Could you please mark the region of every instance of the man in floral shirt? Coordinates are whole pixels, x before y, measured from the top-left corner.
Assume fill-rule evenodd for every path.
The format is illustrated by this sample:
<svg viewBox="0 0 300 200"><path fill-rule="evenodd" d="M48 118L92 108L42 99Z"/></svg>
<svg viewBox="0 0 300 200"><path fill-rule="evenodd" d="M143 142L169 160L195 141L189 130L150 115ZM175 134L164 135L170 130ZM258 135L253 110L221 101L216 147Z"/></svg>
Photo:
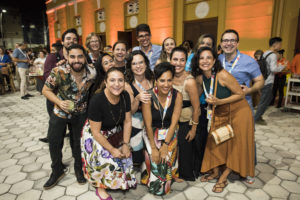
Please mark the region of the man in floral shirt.
<svg viewBox="0 0 300 200"><path fill-rule="evenodd" d="M81 45L73 44L67 48L67 64L53 68L45 83L42 93L46 96L46 98L55 104L53 111L50 118L48 131L49 139L49 147L52 164L51 163L52 173L49 179L44 185L44 189L49 189L55 186L58 182L65 175L64 170L64 166L62 162L62 149L64 140L64 136L67 123L71 125L72 129L70 140L73 156L75 161L74 165L75 173L78 183L82 184L86 183L82 170L80 140L81 131L86 118L87 105L89 93L89 89L92 83L96 73L95 69L88 66L86 62L85 51ZM57 95L53 92L57 90Z"/></svg>

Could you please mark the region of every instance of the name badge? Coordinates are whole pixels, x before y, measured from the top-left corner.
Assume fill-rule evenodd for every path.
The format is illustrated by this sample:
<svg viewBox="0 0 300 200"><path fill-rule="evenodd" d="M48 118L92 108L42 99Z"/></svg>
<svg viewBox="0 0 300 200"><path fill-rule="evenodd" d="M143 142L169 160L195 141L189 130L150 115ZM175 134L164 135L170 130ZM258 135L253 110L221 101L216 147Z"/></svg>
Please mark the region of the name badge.
<svg viewBox="0 0 300 200"><path fill-rule="evenodd" d="M166 136L168 132L168 129L159 129L158 134L158 140L165 140Z"/></svg>
<svg viewBox="0 0 300 200"><path fill-rule="evenodd" d="M208 106L207 109L207 119L210 120L212 119L212 111L211 106Z"/></svg>

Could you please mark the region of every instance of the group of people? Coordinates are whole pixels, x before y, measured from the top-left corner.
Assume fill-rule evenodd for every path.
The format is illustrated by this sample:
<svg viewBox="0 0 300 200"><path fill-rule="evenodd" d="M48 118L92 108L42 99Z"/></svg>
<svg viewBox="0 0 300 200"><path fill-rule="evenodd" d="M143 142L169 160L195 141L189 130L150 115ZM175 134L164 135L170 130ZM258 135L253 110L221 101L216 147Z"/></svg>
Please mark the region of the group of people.
<svg viewBox="0 0 300 200"><path fill-rule="evenodd" d="M172 182L194 181L200 176L203 183L216 179L212 192L221 193L228 184L228 175L233 172L244 178L249 183L253 183L254 171L256 162L254 132L254 119L261 117L265 110L266 100L269 96L264 97L264 92L269 90L274 81L273 73L285 69L277 62L277 54L273 54L266 58L267 63L271 63L269 77L264 81L259 65L254 59L238 51L239 35L235 30L229 29L222 34L220 43L223 53L217 56L215 38L208 33L200 36L193 50L188 41L177 47L174 38L169 37L164 40L161 46L152 44L150 27L146 24L139 24L136 29L139 46L127 55L127 44L123 41L117 41L112 48L112 55L101 51L101 39L94 33L89 34L86 40L87 51L78 43L79 37L75 29L69 29L62 34L62 49L47 56L44 66L44 85L42 92L47 99L47 110L50 118L47 137L41 140L49 143L52 172L43 189L51 189L65 176L67 166L62 161L62 150L67 129L69 130L76 179L79 184L85 184L87 180L96 188L96 195L102 200L112 199L107 190L136 188L136 171L141 170L141 184L147 185L151 194L164 195L170 192ZM229 123L234 131L234 137L218 145L211 133ZM251 95L262 88L262 94L256 115L253 108ZM271 38L270 43L270 51L280 50L281 38ZM212 122L210 127L208 121Z"/></svg>

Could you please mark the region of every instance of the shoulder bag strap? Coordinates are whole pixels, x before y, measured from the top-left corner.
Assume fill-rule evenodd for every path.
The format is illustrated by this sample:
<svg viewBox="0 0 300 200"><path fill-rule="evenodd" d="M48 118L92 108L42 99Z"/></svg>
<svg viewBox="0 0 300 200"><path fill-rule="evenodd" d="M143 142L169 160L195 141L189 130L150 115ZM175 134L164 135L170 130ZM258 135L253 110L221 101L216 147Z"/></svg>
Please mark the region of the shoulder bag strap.
<svg viewBox="0 0 300 200"><path fill-rule="evenodd" d="M212 111L212 118L210 132L212 132L213 126L214 128L215 118L215 107L217 106L213 105L212 108L213 106ZM217 87L218 77L216 72L216 75L214 87L214 97L216 97L217 91Z"/></svg>

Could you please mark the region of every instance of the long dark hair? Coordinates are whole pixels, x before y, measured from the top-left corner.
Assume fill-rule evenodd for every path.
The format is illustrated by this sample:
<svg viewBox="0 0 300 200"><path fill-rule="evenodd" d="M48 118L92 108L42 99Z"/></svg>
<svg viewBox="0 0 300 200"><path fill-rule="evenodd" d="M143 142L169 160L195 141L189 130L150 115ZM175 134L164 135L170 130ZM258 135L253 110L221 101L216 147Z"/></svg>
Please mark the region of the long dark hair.
<svg viewBox="0 0 300 200"><path fill-rule="evenodd" d="M92 95L97 91L95 90L99 89L104 80L106 72L104 70L102 63L103 58L106 56L110 56L112 59L112 56L110 54L106 53L102 53L98 59L97 60L95 64L95 68L97 73L96 76L94 84L92 87L91 91L91 95Z"/></svg>
<svg viewBox="0 0 300 200"><path fill-rule="evenodd" d="M130 55L127 60L126 67L126 80L128 83L132 83L134 80L134 75L131 68L132 63L134 55L141 55L144 59L144 60L146 67L145 74L145 78L150 81L152 81L154 80L154 76L152 70L151 72L149 60L145 54L140 50L134 50Z"/></svg>
<svg viewBox="0 0 300 200"><path fill-rule="evenodd" d="M196 77L203 74L203 71L200 69L199 64L200 56L202 52L206 51L210 51L212 54L215 61L214 65L212 69L212 73L215 74L223 69L222 65L221 64L218 59L216 52L214 51L209 47L201 47L194 56L192 60L192 70L191 74L195 77Z"/></svg>

